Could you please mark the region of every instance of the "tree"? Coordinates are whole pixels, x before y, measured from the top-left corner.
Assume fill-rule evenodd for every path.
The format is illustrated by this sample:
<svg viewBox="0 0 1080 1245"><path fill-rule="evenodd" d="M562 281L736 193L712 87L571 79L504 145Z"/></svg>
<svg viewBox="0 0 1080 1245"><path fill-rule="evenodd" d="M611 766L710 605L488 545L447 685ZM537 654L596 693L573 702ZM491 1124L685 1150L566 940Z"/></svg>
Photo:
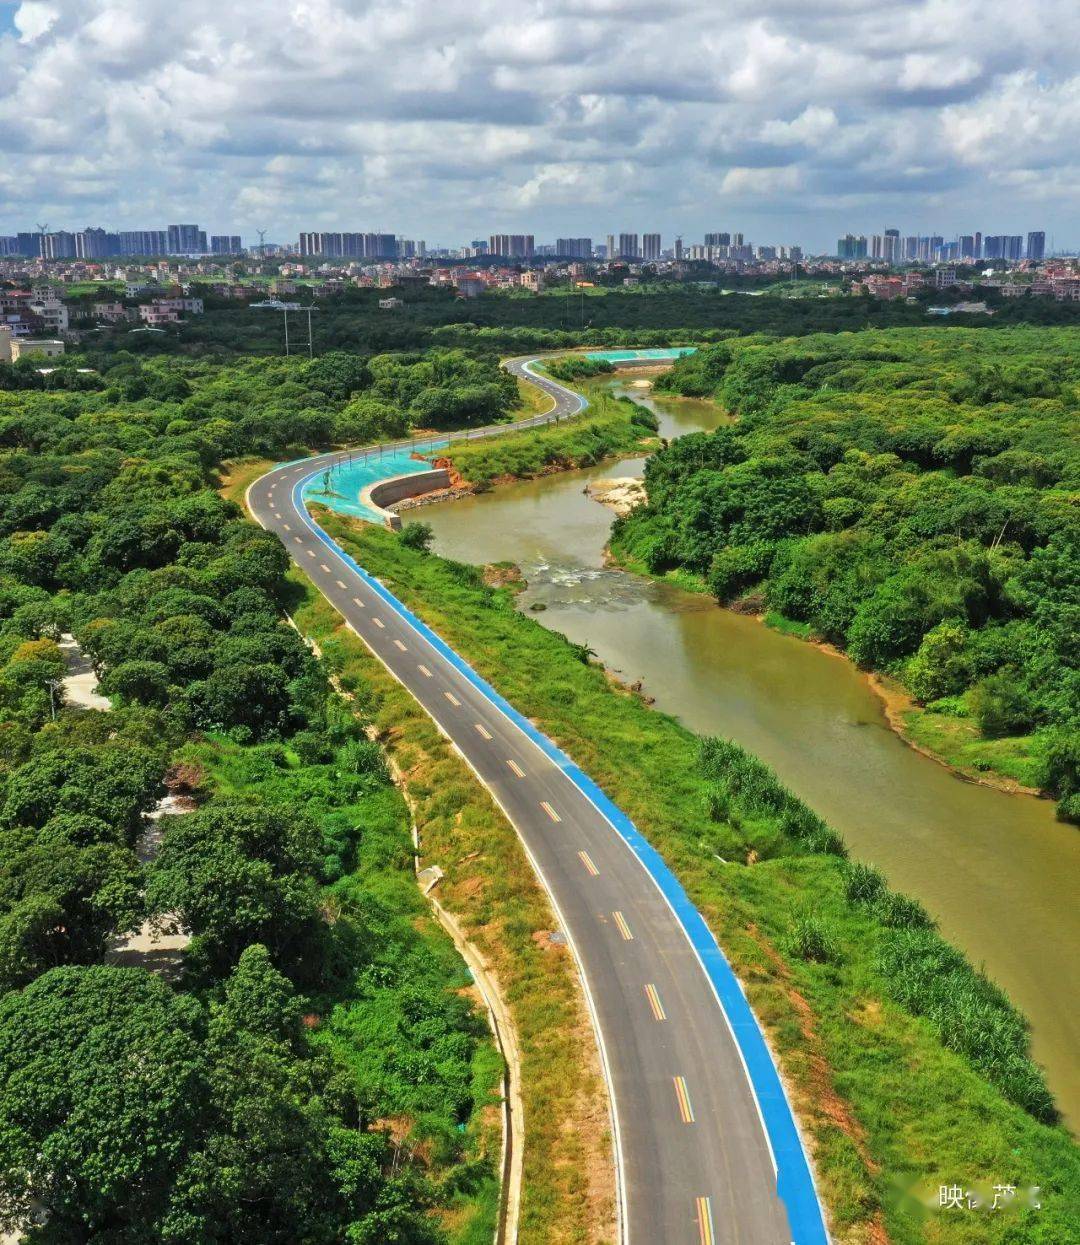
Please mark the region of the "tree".
<svg viewBox="0 0 1080 1245"><path fill-rule="evenodd" d="M313 879L321 859L321 839L317 827L294 809L236 800L218 800L185 817L167 820L159 855L150 867L147 888L147 906L162 921L175 920L195 935L191 956L217 974L235 963L246 946L254 942L265 944L277 963L295 966L302 949L310 946L319 933L317 885ZM317 974L320 966L315 962L308 967Z"/></svg>
<svg viewBox="0 0 1080 1245"><path fill-rule="evenodd" d="M409 522L401 528L400 537L401 543L410 549L424 553L429 552L434 536L434 531L430 524L422 522Z"/></svg>
<svg viewBox="0 0 1080 1245"><path fill-rule="evenodd" d="M50 1239L58 1241L105 1239L127 1245L162 1239L159 1229L174 1178L198 1142L209 1106L208 1070L196 1036L200 1018L200 1006L142 970L99 967L51 969L24 989L0 999L0 1227L14 1229L36 1208L47 1218Z"/></svg>

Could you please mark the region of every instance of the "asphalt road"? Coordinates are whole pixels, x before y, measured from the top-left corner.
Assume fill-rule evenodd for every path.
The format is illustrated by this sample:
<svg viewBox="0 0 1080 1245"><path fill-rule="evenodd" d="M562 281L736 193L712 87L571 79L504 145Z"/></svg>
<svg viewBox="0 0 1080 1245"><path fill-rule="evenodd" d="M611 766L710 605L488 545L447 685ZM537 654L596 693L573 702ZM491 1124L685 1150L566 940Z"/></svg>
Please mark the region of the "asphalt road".
<svg viewBox="0 0 1080 1245"><path fill-rule="evenodd" d="M482 690L456 659L426 637L378 583L360 573L313 522L300 501L302 482L325 469L339 454L278 466L251 486L247 501L256 520L279 535L291 556L353 629L450 738L514 826L551 901L576 958L593 1016L611 1094L623 1238L630 1245L720 1245L782 1245L825 1238L793 1230L777 1189L777 1167L741 1052L705 968L668 899L625 838L569 772L521 725ZM529 424L577 412L578 397L543 377L536 382L553 394L557 407Z"/></svg>

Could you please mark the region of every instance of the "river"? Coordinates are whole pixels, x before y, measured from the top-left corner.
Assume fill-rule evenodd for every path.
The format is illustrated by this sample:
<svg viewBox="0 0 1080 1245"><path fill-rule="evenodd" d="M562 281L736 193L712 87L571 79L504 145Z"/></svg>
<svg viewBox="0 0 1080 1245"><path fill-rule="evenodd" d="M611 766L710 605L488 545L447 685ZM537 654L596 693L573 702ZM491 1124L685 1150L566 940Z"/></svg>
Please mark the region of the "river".
<svg viewBox="0 0 1080 1245"><path fill-rule="evenodd" d="M880 701L852 663L721 608L710 599L603 566L603 552L613 514L582 493L589 479L641 474L642 459L627 460L509 485L483 495L425 508L423 518L434 527L436 552L475 564L508 559L520 564L528 583L519 606L544 605L536 620L590 646L601 660L627 681L641 680L658 705L696 732L731 737L774 767L784 782L842 833L854 857L878 864L894 887L919 898L939 922L943 933L1004 988L1031 1021L1034 1057L1044 1066L1060 1107L1075 1130L1080 1124L1080 1014L1077 961L1080 938L1076 880L1080 875L1080 832L1056 820L1052 801L1005 793L964 781L908 746L889 728ZM672 437L721 423L721 413L710 403L645 397L661 419L661 435Z"/></svg>

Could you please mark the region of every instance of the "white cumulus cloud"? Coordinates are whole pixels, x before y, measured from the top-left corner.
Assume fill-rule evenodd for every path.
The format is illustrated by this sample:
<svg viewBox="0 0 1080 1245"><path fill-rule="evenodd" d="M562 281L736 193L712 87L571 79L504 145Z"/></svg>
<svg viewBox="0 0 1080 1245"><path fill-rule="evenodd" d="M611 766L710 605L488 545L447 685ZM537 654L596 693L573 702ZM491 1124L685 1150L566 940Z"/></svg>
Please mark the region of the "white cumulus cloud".
<svg viewBox="0 0 1080 1245"><path fill-rule="evenodd" d="M814 0L261 0L243 5L208 0L25 0L0 5L0 233L46 219L58 226L158 227L182 219L251 237L256 226L285 241L307 228L378 228L449 243L507 228L543 237L657 229L691 238L710 228L738 229L754 240L825 247L846 230L1015 232L1044 227L1063 243L1080 243L1075 202L1079 181L1080 7L1072 0Z"/></svg>

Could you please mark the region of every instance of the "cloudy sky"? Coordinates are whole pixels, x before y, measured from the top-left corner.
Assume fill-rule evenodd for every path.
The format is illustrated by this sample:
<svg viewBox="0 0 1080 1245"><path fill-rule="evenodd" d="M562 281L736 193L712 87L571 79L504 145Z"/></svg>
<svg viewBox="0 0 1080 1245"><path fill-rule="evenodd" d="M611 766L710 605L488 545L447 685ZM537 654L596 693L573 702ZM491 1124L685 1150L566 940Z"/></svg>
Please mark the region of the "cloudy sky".
<svg viewBox="0 0 1080 1245"><path fill-rule="evenodd" d="M1080 245L1080 8L1073 0L468 0L0 0L0 233L34 226L152 228L184 220L214 231L292 240L301 229L376 229L447 245L496 231L533 232L539 241L566 235L655 230L697 241L705 230L741 230L754 242L795 242L823 251L843 232L1020 232L1044 227L1060 247Z"/></svg>

